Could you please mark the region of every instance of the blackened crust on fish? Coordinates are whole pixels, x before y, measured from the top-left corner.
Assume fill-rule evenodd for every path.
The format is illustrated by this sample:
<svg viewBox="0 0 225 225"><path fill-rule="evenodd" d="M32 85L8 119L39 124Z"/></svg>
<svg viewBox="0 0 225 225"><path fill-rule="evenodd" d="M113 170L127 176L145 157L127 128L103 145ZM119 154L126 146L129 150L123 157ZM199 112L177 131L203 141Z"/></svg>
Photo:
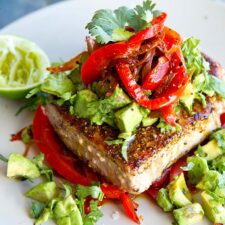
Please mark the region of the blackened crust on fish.
<svg viewBox="0 0 225 225"><path fill-rule="evenodd" d="M88 161L89 166L102 175L109 181L127 191L136 194L145 191L151 184L155 180L161 176L162 172L178 159L202 142L212 131L220 126L220 115L225 109L225 102L219 98L207 98L207 105L204 109L197 101L194 106L195 115L191 116L184 110L181 110L178 116L178 121L182 129L178 132L171 132L164 134L155 126L143 127L138 127L135 139L130 145L128 149L128 161L124 160L121 155L121 145L108 145L104 142L109 139L117 139L119 131L106 125L99 126L91 124L88 120L75 117L71 115L66 107L59 107L51 104L47 105L46 110L48 117L56 132L67 147L83 160Z"/></svg>

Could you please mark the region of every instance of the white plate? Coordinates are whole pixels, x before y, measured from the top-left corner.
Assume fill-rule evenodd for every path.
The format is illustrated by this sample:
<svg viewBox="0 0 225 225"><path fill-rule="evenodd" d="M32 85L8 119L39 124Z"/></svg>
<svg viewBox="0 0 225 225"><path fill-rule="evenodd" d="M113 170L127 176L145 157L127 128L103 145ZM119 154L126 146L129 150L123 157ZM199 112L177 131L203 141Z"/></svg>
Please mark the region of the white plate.
<svg viewBox="0 0 225 225"><path fill-rule="evenodd" d="M108 1L98 0L76 0L74 1L66 1L36 12L21 19L2 29L0 33L6 33L20 35L34 41L45 50L52 60L67 59L78 53L85 48L84 38L86 33L84 28L96 9L105 8L114 8L121 5L133 6L141 1L121 0L112 0ZM216 1L202 0L176 0L170 1L160 0L156 0L159 9L166 11L169 15L166 24L180 32L184 37L195 36L201 39L201 44L203 51L219 61L225 66L225 5ZM28 216L28 209L30 201L22 195L32 184L28 182L17 182L9 180L5 177L6 169L4 164L0 162L0 225L27 225L32 224L32 220ZM0 153L6 156L11 152L23 152L23 145L19 143L12 143L9 141L10 135L31 122L33 116L28 112L24 112L19 116L15 118L15 113L21 103L9 101L0 97ZM154 225L171 224L172 218L170 215L164 213L149 200L140 196L138 199L140 206L138 213L144 217L143 225ZM98 225L111 225L117 223L122 225L133 224L130 220L126 218L120 205L113 203L103 207L104 217L99 221ZM112 215L115 211L119 211L119 218L116 222L112 219ZM204 220L203 224L208 224L207 220Z"/></svg>

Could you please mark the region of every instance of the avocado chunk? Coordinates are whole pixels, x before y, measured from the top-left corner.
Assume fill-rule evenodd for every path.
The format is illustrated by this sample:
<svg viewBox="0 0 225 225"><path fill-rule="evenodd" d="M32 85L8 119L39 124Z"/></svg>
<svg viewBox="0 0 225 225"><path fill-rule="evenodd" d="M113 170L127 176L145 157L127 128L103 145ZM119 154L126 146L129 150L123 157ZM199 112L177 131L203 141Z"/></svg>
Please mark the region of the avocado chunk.
<svg viewBox="0 0 225 225"><path fill-rule="evenodd" d="M39 169L35 163L32 160L25 157L19 154L13 153L9 156L7 171L7 177L12 178L26 178L31 179L39 177L41 175Z"/></svg>
<svg viewBox="0 0 225 225"><path fill-rule="evenodd" d="M203 208L208 219L214 223L225 223L225 209L221 203L214 198L213 197L209 192L203 191L201 194L202 204Z"/></svg>
<svg viewBox="0 0 225 225"><path fill-rule="evenodd" d="M94 115L94 112L92 112L89 110L88 109L87 104L91 102L96 101L98 99L96 94L91 91L87 89L86 89L79 91L76 96L74 106L74 112L77 117L86 118L88 118Z"/></svg>
<svg viewBox="0 0 225 225"><path fill-rule="evenodd" d="M163 188L162 187L159 191L156 199L158 204L163 210L163 211L168 212L173 210L173 205L170 200L169 198L169 194L167 189Z"/></svg>
<svg viewBox="0 0 225 225"><path fill-rule="evenodd" d="M218 156L223 154L222 150L218 145L216 141L217 140L212 140L208 142L208 143L201 147L199 147L196 153L200 156L205 158L205 159L209 161L214 159L218 157Z"/></svg>
<svg viewBox="0 0 225 225"><path fill-rule="evenodd" d="M180 225L188 225L198 223L203 219L204 212L200 204L198 203L192 203L194 204L190 204L178 209L175 209L173 212L173 214L177 223Z"/></svg>
<svg viewBox="0 0 225 225"><path fill-rule="evenodd" d="M189 112L192 112L192 109L195 98L195 92L191 83L189 83L186 87L186 88L183 95L180 99L181 103L186 107Z"/></svg>
<svg viewBox="0 0 225 225"><path fill-rule="evenodd" d="M225 170L225 155L222 155L218 157L212 161L212 165L213 169L217 170L218 172L223 173Z"/></svg>
<svg viewBox="0 0 225 225"><path fill-rule="evenodd" d="M65 199L58 202L53 210L53 214L55 219L56 219L57 224L62 225L66 224L77 225L82 225L83 223L81 214L77 206L75 201L71 195L65 198ZM67 222L68 223L63 223L63 222Z"/></svg>
<svg viewBox="0 0 225 225"><path fill-rule="evenodd" d="M208 167L207 160L204 158L197 156L190 156L192 157L188 157L187 161L188 165L190 165L192 166L190 170L188 172L188 178L190 183L194 185L198 183L202 178L207 171L208 173L209 168Z"/></svg>
<svg viewBox="0 0 225 225"><path fill-rule="evenodd" d="M157 122L158 120L158 118L157 118L145 117L147 118L143 118L142 121L142 125L145 127L150 126Z"/></svg>
<svg viewBox="0 0 225 225"><path fill-rule="evenodd" d="M60 192L58 188L57 187L55 182L45 182L47 183L40 184L32 188L25 193L26 196L33 199L41 202L46 203L50 202L53 198L56 198L59 194Z"/></svg>
<svg viewBox="0 0 225 225"><path fill-rule="evenodd" d="M131 132L141 123L142 119L142 115L140 111L139 106L135 103L133 101L133 103L119 110L115 113L116 122L119 129L123 132L128 133L126 132Z"/></svg>
<svg viewBox="0 0 225 225"><path fill-rule="evenodd" d="M200 181L196 186L198 189L205 190L214 191L216 187L217 187L219 183L222 178L221 174L219 172L212 170L210 170L206 173L205 174Z"/></svg>
<svg viewBox="0 0 225 225"><path fill-rule="evenodd" d="M178 207L182 207L186 205L191 204L191 195L188 189L184 178L184 174L182 173L172 181L168 186L169 196L171 200L171 201L174 205Z"/></svg>

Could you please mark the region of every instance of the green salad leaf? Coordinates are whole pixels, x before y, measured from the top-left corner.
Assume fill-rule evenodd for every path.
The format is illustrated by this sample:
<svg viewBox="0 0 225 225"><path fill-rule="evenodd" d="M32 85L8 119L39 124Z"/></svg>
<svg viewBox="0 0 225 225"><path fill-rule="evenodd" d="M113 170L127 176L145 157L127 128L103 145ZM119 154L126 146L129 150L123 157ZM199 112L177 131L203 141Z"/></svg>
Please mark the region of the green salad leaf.
<svg viewBox="0 0 225 225"><path fill-rule="evenodd" d="M216 140L218 146L224 151L225 151L225 129L220 129L210 135L210 138L211 140L214 139Z"/></svg>
<svg viewBox="0 0 225 225"><path fill-rule="evenodd" d="M1 154L0 155L0 160L7 163L8 161L8 159Z"/></svg>
<svg viewBox="0 0 225 225"><path fill-rule="evenodd" d="M120 7L113 11L108 9L99 10L95 12L91 22L88 23L86 27L91 35L96 38L96 41L102 44L105 44L111 41L124 41L129 39L134 33L125 29L127 26L133 28L136 32L141 30L151 25L150 23L152 19L156 16L160 14L159 11L154 11L155 5L151 0L145 0L142 5L137 5L134 9L130 9L124 6Z"/></svg>
<svg viewBox="0 0 225 225"><path fill-rule="evenodd" d="M39 202L32 202L32 204L30 208L29 213L30 217L33 218L37 219L42 213L46 206L47 205Z"/></svg>

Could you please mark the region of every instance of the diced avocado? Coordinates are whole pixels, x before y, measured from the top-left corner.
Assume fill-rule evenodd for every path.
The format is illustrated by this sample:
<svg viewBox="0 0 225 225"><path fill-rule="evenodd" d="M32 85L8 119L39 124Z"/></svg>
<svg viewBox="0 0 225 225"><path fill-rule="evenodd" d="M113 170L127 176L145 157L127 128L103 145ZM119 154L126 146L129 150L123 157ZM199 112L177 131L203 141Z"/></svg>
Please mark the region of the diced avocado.
<svg viewBox="0 0 225 225"><path fill-rule="evenodd" d="M225 223L225 209L222 204L215 199L214 199L212 195L211 195L205 191L204 190L201 194L202 204L203 208L208 219L214 223Z"/></svg>
<svg viewBox="0 0 225 225"><path fill-rule="evenodd" d="M12 178L26 178L31 179L36 178L40 176L40 172L38 168L34 162L30 159L26 158L20 154L12 153L9 157L7 171L7 177Z"/></svg>
<svg viewBox="0 0 225 225"><path fill-rule="evenodd" d="M218 186L219 182L221 179L221 174L218 172L213 170L209 170L209 171L205 173L205 174L200 181L196 186L198 189L205 190L214 191L217 186Z"/></svg>
<svg viewBox="0 0 225 225"><path fill-rule="evenodd" d="M225 170L225 155L222 155L218 157L212 161L212 166L213 168L221 173L223 173Z"/></svg>
<svg viewBox="0 0 225 225"><path fill-rule="evenodd" d="M143 118L142 121L142 125L145 127L150 126L157 122L158 120L158 118L157 118L145 117L147 118Z"/></svg>
<svg viewBox="0 0 225 225"><path fill-rule="evenodd" d="M107 98L106 98L108 102L112 107L114 109L118 109L123 107L129 104L130 102L131 104L131 101L129 97L127 95L123 90L122 88L117 87L113 93L112 95L111 95Z"/></svg>
<svg viewBox="0 0 225 225"><path fill-rule="evenodd" d="M200 204L198 203L192 203L194 204L190 204L178 209L175 209L173 212L173 214L178 225L189 225L201 222L201 221L203 218L204 212Z"/></svg>
<svg viewBox="0 0 225 225"><path fill-rule="evenodd" d="M169 198L169 194L167 189L163 188L161 188L160 191L159 191L156 199L158 204L163 210L163 211L168 212L173 210L173 205L170 200Z"/></svg>
<svg viewBox="0 0 225 225"><path fill-rule="evenodd" d="M91 111L87 110L87 104L91 102L96 101L98 99L96 94L91 91L87 89L86 89L79 91L76 96L74 106L74 112L76 116L83 118L88 118L94 115L93 114Z"/></svg>
<svg viewBox="0 0 225 225"><path fill-rule="evenodd" d="M188 165L192 164L192 168L188 171L188 178L190 183L193 184L197 184L202 178L207 171L208 173L209 168L208 167L207 160L204 158L197 156L190 156L192 157L188 157L187 161Z"/></svg>
<svg viewBox="0 0 225 225"><path fill-rule="evenodd" d="M116 122L119 129L123 132L131 132L139 125L142 120L142 115L140 111L139 106L135 103L133 101L133 103L119 110L115 113Z"/></svg>
<svg viewBox="0 0 225 225"><path fill-rule="evenodd" d="M34 223L34 225L38 225L43 223L47 221L51 218L51 212L49 208L45 208L42 213L37 219Z"/></svg>
<svg viewBox="0 0 225 225"><path fill-rule="evenodd" d="M70 219L70 224L78 225L82 225L83 223L82 219L81 214L77 206L75 201L71 195L70 195L63 200L58 202L57 203L53 211L54 218L56 219L58 225L59 224L63 224L62 222L66 220L67 222L67 220L63 218L67 218L66 217Z"/></svg>
<svg viewBox="0 0 225 225"><path fill-rule="evenodd" d="M198 149L197 153L198 155L203 157L207 159L209 161L214 159L220 155L223 154L222 149L218 147L216 140L212 140L210 141L206 144Z"/></svg>
<svg viewBox="0 0 225 225"><path fill-rule="evenodd" d="M194 101L195 97L195 93L193 89L193 87L191 83L189 83L186 87L186 88L183 95L180 99L180 100L184 106L188 109L189 112L192 112L192 108Z"/></svg>
<svg viewBox="0 0 225 225"><path fill-rule="evenodd" d="M169 196L171 200L171 201L174 205L178 207L182 207L186 205L191 204L191 195L188 189L184 178L184 174L182 173L171 182L168 186Z"/></svg>
<svg viewBox="0 0 225 225"><path fill-rule="evenodd" d="M32 188L25 193L26 196L33 199L41 202L46 203L50 202L53 198L56 198L59 194L59 190L56 185L55 182L48 182L46 183L40 184Z"/></svg>

